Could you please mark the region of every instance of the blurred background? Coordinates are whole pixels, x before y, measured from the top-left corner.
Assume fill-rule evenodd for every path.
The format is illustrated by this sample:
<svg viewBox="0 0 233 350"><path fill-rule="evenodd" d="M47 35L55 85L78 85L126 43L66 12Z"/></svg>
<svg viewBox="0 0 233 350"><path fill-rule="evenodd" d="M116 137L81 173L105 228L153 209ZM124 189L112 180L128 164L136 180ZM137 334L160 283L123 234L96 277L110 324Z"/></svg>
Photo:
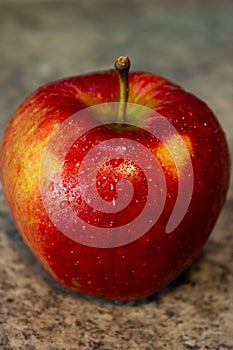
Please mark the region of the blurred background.
<svg viewBox="0 0 233 350"><path fill-rule="evenodd" d="M132 70L142 70L164 76L201 98L212 108L226 132L230 149L233 153L233 119L232 115L233 79L233 2L229 0L168 0L162 1L142 0L65 0L0 0L0 139L7 122L19 103L36 88L50 81L73 75L78 75L97 70L110 69L119 55L128 55L132 63ZM233 191L231 186L227 202L211 237L198 261L174 283L163 291L143 302L122 305L72 293L61 287L44 272L20 238L9 216L1 189L0 198L0 349L19 349L67 350L86 349L140 349L144 350L159 349L207 349L216 350L233 349L232 326L233 322L232 255L233 247L232 230Z"/></svg>

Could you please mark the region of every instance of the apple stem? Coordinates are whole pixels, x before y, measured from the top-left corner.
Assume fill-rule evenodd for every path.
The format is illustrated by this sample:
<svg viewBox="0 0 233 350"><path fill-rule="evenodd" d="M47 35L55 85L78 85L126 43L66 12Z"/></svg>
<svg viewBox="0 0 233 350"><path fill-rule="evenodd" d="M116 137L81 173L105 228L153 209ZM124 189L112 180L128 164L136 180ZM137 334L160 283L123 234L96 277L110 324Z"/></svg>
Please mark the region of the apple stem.
<svg viewBox="0 0 233 350"><path fill-rule="evenodd" d="M129 87L128 80L128 75L130 67L130 61L128 57L126 56L121 56L116 60L115 64L115 68L118 74L119 81L120 85L119 102L121 102L118 113L118 122L121 123L125 123L126 115L126 109L128 98Z"/></svg>

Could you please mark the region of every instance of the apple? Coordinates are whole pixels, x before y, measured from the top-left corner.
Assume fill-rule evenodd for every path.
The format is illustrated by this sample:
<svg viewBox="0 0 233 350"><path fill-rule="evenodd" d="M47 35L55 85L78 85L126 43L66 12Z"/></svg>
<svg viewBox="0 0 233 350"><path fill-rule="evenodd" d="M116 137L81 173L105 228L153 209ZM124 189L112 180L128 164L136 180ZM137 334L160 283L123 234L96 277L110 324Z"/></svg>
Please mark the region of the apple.
<svg viewBox="0 0 233 350"><path fill-rule="evenodd" d="M20 105L6 127L0 148L0 174L5 197L14 221L21 235L39 261L54 278L67 287L77 291L120 301L136 300L147 297L167 285L186 269L197 257L209 237L225 201L230 178L230 160L225 134L215 116L205 103L165 78L145 72L129 72L130 60L122 55L116 62L115 69L58 80L36 90ZM102 157L100 161L96 158L101 153Z"/></svg>

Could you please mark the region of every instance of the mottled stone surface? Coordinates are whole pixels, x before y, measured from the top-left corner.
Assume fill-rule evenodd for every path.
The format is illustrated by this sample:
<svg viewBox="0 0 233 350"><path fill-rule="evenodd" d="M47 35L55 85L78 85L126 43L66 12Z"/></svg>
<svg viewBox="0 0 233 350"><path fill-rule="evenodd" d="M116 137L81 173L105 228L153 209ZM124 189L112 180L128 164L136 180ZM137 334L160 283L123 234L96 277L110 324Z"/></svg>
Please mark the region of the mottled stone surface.
<svg viewBox="0 0 233 350"><path fill-rule="evenodd" d="M62 77L110 67L118 55L127 53L131 58L134 69L143 69L166 76L204 99L216 113L227 134L231 151L233 151L232 87L233 75L232 17L233 3L225 0L219 1L106 1L5 1L0 1L0 135L19 102L34 89L47 82ZM178 279L164 290L152 297L137 303L120 304L71 292L57 284L40 266L21 239L11 219L0 188L0 350L44 350L121 349L160 350L205 349L216 350L233 349L232 327L233 323L233 225L232 221L233 201L233 191L231 186L227 202L210 239L198 260Z"/></svg>

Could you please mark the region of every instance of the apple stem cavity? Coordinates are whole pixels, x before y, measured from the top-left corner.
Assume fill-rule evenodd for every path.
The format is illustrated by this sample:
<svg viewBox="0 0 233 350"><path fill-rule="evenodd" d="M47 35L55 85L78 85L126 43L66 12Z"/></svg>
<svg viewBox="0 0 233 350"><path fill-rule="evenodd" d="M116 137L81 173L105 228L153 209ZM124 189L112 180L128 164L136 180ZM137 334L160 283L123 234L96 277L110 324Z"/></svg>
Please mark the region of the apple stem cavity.
<svg viewBox="0 0 233 350"><path fill-rule="evenodd" d="M119 101L121 103L119 107L118 116L118 122L121 123L125 123L126 115L126 109L128 98L129 87L128 80L128 75L130 67L130 61L128 57L126 56L121 56L116 60L115 64L115 68L117 72L119 79L120 86Z"/></svg>

